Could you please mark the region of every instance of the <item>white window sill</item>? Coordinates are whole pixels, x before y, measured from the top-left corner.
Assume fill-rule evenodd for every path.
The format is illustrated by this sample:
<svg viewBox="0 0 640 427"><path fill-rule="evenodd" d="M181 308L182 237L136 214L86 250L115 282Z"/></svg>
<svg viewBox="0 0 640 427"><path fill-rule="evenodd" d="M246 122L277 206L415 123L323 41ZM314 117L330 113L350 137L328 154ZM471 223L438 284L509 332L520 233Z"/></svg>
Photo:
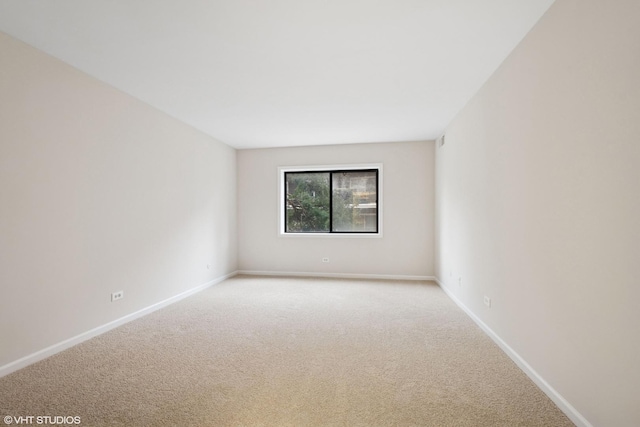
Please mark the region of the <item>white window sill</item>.
<svg viewBox="0 0 640 427"><path fill-rule="evenodd" d="M383 238L382 233L283 233L279 233L279 237L287 237L302 238L306 237L313 238Z"/></svg>

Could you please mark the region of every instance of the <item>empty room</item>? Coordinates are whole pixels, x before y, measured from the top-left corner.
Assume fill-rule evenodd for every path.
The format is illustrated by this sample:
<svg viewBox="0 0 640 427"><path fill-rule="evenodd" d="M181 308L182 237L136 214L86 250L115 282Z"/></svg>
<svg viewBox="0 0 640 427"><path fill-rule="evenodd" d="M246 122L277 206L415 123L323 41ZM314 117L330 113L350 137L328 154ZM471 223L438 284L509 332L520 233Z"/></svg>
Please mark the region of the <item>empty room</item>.
<svg viewBox="0 0 640 427"><path fill-rule="evenodd" d="M0 0L0 425L127 426L527 426L631 427L640 425L640 27L638 0L438 0L248 1Z"/></svg>

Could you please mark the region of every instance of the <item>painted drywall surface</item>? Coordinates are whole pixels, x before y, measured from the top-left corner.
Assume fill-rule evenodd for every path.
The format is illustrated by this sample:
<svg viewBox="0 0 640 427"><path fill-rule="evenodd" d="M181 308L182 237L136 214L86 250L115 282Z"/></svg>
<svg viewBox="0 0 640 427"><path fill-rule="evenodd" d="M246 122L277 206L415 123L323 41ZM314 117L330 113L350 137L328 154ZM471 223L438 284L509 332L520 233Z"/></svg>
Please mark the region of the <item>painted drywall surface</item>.
<svg viewBox="0 0 640 427"><path fill-rule="evenodd" d="M488 325L594 426L640 426L640 407L637 403L640 353L640 196L640 70L639 27L640 5L637 1L558 0L448 128L444 146L437 148L436 183L436 273L445 286ZM492 297L491 309L483 305L483 295Z"/></svg>
<svg viewBox="0 0 640 427"><path fill-rule="evenodd" d="M239 270L276 272L425 276L433 276L434 148L433 142L404 142L392 143L246 150L238 151ZM383 238L317 237L301 237L279 236L278 219L279 198L278 167L326 165L382 163L383 167ZM321 263L324 257L330 258L330 263Z"/></svg>
<svg viewBox="0 0 640 427"><path fill-rule="evenodd" d="M0 366L234 271L237 267L236 224L235 151L152 108L0 32L0 232ZM110 303L110 292L124 290L124 299Z"/></svg>

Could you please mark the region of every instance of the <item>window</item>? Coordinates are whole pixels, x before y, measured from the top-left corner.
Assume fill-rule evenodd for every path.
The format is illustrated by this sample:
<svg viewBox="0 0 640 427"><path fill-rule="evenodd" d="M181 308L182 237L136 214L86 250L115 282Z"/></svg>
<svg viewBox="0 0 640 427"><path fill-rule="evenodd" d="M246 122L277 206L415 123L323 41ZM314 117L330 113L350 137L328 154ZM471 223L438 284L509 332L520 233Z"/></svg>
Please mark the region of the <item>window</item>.
<svg viewBox="0 0 640 427"><path fill-rule="evenodd" d="M323 234L339 233L346 234L379 234L379 193L380 167L320 169L282 169L282 202L282 230L284 234L306 234L310 233Z"/></svg>

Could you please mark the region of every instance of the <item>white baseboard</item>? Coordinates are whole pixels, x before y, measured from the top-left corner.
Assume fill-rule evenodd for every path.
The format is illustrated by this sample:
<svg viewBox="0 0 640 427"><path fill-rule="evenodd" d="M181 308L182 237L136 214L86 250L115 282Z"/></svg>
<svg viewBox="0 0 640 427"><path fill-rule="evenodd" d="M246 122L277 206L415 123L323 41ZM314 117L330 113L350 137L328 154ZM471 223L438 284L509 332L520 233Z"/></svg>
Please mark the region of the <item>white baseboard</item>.
<svg viewBox="0 0 640 427"><path fill-rule="evenodd" d="M322 273L300 272L272 271L239 270L237 273L243 275L266 276L306 277L332 278L355 279L391 280L429 281L435 281L435 276L394 275L364 274L338 273Z"/></svg>
<svg viewBox="0 0 640 427"><path fill-rule="evenodd" d="M0 367L0 378L53 355L94 337L102 334L117 327L155 311L167 306L208 288L227 279L236 275L237 271L233 272L210 281L191 289L142 309L100 326L48 347L9 363Z"/></svg>
<svg viewBox="0 0 640 427"><path fill-rule="evenodd" d="M437 277L433 279L447 295L505 352L528 377L548 396L571 421L579 427L593 427L591 423L581 414L540 375L514 350L496 333L477 316L450 291Z"/></svg>

